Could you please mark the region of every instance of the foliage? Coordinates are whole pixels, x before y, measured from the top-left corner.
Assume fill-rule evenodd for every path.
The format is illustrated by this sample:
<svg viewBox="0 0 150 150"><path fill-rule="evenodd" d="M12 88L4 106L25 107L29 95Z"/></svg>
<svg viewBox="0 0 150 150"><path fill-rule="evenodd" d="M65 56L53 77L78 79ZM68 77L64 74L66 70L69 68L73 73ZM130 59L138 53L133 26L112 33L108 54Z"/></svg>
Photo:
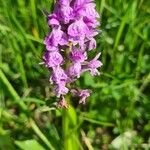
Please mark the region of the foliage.
<svg viewBox="0 0 150 150"><path fill-rule="evenodd" d="M83 75L77 83L82 88L87 87L93 90L92 95L85 106L79 106L74 99L70 110L66 111L55 108L55 98L51 91L51 87L47 80L49 74L46 68L38 63L42 62L41 56L44 50L43 39L48 31L45 18L42 12L45 9L49 11L53 8L53 2L48 0L39 1L37 0L0 0L0 93L0 149L4 150L23 149L52 149L60 150L66 148L65 144L69 145L69 150L86 149L93 150L104 149L150 149L150 138L148 133L150 132L150 84L150 57L149 53L150 47L150 2L145 0L119 0L113 1L97 0L97 9L101 15L101 27L102 33L97 38L97 50L102 52L102 57L103 66L101 70L101 76L93 78L87 74Z"/></svg>

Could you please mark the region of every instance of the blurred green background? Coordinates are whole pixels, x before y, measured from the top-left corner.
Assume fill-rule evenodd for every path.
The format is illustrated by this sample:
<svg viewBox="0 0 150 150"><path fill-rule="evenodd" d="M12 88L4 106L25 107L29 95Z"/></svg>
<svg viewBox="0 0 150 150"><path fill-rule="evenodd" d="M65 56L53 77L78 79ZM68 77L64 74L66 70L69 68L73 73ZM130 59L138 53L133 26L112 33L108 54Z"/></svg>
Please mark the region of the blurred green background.
<svg viewBox="0 0 150 150"><path fill-rule="evenodd" d="M97 9L101 16L101 27L102 33L97 38L97 50L102 52L101 58L103 65L101 69L101 76L96 77L92 77L88 74L84 74L77 82L77 85L82 88L89 88L93 90L92 94L86 105L82 106L74 104L69 110L65 111L61 109L56 109L54 105L56 98L51 92L51 87L48 81L49 77L49 72L43 65L39 65L44 51L43 39L48 32L48 28L45 17L41 11L45 9L50 12L53 8L53 0L0 0L0 150L13 150L17 149L28 150L79 150L98 150L117 149L121 150L132 149L143 149L150 150L150 55L150 0L97 0ZM71 101L75 101L73 98Z"/></svg>

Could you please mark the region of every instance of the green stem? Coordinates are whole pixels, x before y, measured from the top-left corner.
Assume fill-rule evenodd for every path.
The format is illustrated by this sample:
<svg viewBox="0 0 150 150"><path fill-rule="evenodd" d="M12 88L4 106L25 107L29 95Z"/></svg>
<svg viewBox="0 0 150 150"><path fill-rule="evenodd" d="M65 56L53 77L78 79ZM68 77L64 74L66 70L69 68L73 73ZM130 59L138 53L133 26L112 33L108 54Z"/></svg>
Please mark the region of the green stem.
<svg viewBox="0 0 150 150"><path fill-rule="evenodd" d="M64 150L77 150L79 149L78 140L78 136L75 128L77 125L77 120L76 113L73 107L71 106L70 105L68 109L63 109L62 112L62 128L63 140ZM67 99L67 101L68 103L70 98L69 96L65 98Z"/></svg>
<svg viewBox="0 0 150 150"><path fill-rule="evenodd" d="M70 122L69 117L69 110L67 110L71 108L65 109L65 107L62 111L62 124L63 134L64 146L64 150L70 150L72 146L71 143L70 139L68 134L70 129L69 126L69 120ZM66 101L69 102L69 98L70 100L69 95L67 98L66 96Z"/></svg>
<svg viewBox="0 0 150 150"><path fill-rule="evenodd" d="M68 125L69 121L68 123L67 111L68 110L64 109L62 115L63 113L62 120L62 124L63 134L64 146L64 150L68 150L69 148L69 142L68 133L67 133L69 129L69 125L68 127L69 123Z"/></svg>

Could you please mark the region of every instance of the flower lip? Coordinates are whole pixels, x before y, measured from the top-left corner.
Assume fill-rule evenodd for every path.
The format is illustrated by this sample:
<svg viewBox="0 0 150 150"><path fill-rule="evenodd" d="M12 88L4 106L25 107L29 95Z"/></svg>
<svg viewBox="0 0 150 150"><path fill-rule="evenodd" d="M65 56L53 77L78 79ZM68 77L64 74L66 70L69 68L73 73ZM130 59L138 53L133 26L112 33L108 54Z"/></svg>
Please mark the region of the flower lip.
<svg viewBox="0 0 150 150"><path fill-rule="evenodd" d="M85 23L84 23L82 18L73 23L68 27L68 34L71 36L75 37L78 36L76 37L83 36L84 37L87 33L88 32L88 28Z"/></svg>
<svg viewBox="0 0 150 150"><path fill-rule="evenodd" d="M60 53L56 51L52 52L46 51L43 57L44 60L47 67L53 67L61 65L63 61L63 58Z"/></svg>
<svg viewBox="0 0 150 150"><path fill-rule="evenodd" d="M84 53L81 49L73 48L73 49L69 56L70 60L76 63L80 63L84 62L87 58L87 55L85 51Z"/></svg>

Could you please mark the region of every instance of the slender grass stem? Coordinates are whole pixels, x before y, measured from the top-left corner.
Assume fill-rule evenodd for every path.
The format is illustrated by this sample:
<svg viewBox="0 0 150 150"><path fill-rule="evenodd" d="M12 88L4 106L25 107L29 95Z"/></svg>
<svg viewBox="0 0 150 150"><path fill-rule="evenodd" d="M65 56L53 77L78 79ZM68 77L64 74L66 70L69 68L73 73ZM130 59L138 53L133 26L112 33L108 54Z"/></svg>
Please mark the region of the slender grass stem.
<svg viewBox="0 0 150 150"><path fill-rule="evenodd" d="M5 75L2 71L1 69L0 71L0 82L2 82L2 83L8 92L9 94L12 98L23 110L27 110L27 108L23 101L20 100L20 97L13 87L8 80Z"/></svg>
<svg viewBox="0 0 150 150"><path fill-rule="evenodd" d="M55 149L49 141L45 136L40 130L33 119L30 119L29 121L32 128L35 132L41 139L50 149L51 150L55 150Z"/></svg>

